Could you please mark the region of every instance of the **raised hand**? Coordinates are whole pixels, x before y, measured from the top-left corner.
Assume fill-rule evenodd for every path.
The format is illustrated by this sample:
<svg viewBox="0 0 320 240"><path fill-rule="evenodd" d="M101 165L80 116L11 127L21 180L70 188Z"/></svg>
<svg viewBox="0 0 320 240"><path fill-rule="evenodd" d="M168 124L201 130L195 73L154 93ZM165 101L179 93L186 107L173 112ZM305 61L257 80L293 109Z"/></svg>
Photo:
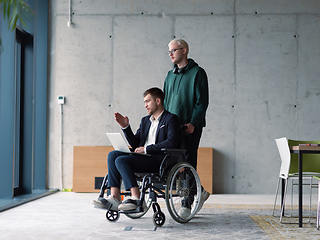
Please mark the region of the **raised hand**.
<svg viewBox="0 0 320 240"><path fill-rule="evenodd" d="M124 128L128 126L129 124L129 120L127 116L124 117L124 116L117 112L114 114L115 118L115 119L122 128Z"/></svg>

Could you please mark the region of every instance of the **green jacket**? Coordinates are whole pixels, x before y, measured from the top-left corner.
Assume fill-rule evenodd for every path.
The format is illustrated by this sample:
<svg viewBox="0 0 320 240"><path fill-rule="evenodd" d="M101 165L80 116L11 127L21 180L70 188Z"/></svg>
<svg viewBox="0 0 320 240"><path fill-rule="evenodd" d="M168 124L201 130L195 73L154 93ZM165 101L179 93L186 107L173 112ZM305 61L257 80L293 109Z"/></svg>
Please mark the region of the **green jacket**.
<svg viewBox="0 0 320 240"><path fill-rule="evenodd" d="M199 67L197 63L193 59L189 59L188 58L189 62L182 73L173 74L173 70L169 71L165 80L163 89L165 94L164 105L165 109L170 112L177 115L180 118L181 124L185 124L190 123L196 127L203 127L206 125L205 116L209 101L208 85L208 81L206 73L203 68Z"/></svg>

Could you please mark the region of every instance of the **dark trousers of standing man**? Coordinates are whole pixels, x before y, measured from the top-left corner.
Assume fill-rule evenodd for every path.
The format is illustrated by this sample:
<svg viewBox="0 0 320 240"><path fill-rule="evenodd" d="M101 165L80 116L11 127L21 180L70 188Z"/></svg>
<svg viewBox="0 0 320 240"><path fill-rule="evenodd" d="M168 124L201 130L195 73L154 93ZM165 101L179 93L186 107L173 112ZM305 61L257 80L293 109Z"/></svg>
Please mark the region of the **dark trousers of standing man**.
<svg viewBox="0 0 320 240"><path fill-rule="evenodd" d="M197 168L197 161L198 149L203 128L201 127L197 128L197 127L193 130L195 131L191 134L188 134L183 131L181 135L181 148L186 149L186 154L188 164L189 162L196 170Z"/></svg>
<svg viewBox="0 0 320 240"><path fill-rule="evenodd" d="M193 133L192 134L188 134L183 130L182 129L181 138L181 145L180 143L181 148L186 149L186 155L188 164L189 162L196 170L197 168L197 157L198 149L203 128L201 127L199 128L195 128ZM194 183L195 179L193 177L188 181L190 181L191 191L189 197L186 198L182 200L182 206L191 209L191 205L193 204L194 200L194 195L196 195L196 190L197 190L193 183ZM203 189L202 185L201 188Z"/></svg>

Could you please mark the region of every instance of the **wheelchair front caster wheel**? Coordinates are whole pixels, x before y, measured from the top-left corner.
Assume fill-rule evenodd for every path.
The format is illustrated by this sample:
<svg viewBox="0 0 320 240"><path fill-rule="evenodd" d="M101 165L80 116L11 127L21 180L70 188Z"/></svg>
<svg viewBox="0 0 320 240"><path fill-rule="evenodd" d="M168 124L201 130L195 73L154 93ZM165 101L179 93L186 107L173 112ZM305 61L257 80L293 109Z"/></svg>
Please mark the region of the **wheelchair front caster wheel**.
<svg viewBox="0 0 320 240"><path fill-rule="evenodd" d="M114 222L118 220L120 216L119 212L118 211L108 210L106 213L106 217L109 221Z"/></svg>
<svg viewBox="0 0 320 240"><path fill-rule="evenodd" d="M165 222L165 216L163 212L158 212L158 211L154 213L153 218L153 224L157 227L162 227Z"/></svg>

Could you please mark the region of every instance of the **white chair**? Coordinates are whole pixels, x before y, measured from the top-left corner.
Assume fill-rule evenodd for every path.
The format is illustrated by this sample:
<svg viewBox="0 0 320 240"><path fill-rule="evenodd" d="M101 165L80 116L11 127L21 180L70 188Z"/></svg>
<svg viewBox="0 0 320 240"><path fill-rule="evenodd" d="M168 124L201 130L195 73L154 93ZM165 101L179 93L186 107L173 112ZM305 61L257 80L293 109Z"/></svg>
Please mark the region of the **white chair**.
<svg viewBox="0 0 320 240"><path fill-rule="evenodd" d="M288 147L288 142L287 138L285 138L275 139L281 160L281 164L278 182L276 192L274 206L272 215L274 216L275 209L280 183L283 180L285 180L285 186L283 198L281 205L280 221L282 221L282 217L284 208L285 197L286 195L287 185L289 177L290 159L291 159L289 145Z"/></svg>
<svg viewBox="0 0 320 240"><path fill-rule="evenodd" d="M281 164L279 178L277 186L275 200L274 204L273 213L272 215L274 216L279 187L281 180L285 180L285 187L283 197L283 199L281 203L280 222L282 222L282 217L284 214L285 201L286 197L287 187L288 181L289 179L294 180L298 180L298 173L296 172L290 172L290 167L292 163L291 160L291 155L288 140L285 136L284 138L275 139L280 156L281 160ZM309 220L310 222L311 208L311 204L312 182L312 177L316 175L318 173L304 172L303 173L303 177L311 177L310 184L310 201L309 216ZM290 216L292 216L293 195L291 190L291 211ZM294 183L292 180L292 188L293 190L293 185L298 185L298 183ZM291 168L295 170L295 167Z"/></svg>

